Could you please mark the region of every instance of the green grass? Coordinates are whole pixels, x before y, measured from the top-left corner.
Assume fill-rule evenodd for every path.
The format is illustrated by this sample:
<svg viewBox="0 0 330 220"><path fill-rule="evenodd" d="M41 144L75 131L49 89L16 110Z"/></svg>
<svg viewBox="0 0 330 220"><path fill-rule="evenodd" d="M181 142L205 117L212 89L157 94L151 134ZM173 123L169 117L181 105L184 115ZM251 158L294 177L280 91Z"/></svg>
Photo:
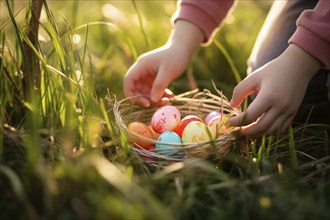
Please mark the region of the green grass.
<svg viewBox="0 0 330 220"><path fill-rule="evenodd" d="M176 7L176 1L52 1L45 1L39 28L39 39L36 43L28 39L27 32L30 4L24 1L0 1L0 92L0 219L247 219L329 219L328 209L330 204L330 144L325 128L319 125L291 127L285 135L252 139L240 137L224 159L215 154L213 160L187 161L166 167L150 167L133 156L126 135L118 131L112 111L114 101L123 99L122 82L124 74L139 54L159 46L165 42L172 26L169 20ZM193 88L186 84L187 77L191 77L201 89L205 88L212 89L212 80L229 97L234 86L245 74L246 62L254 40L269 6L268 2L240 1L236 9L216 38L214 44L197 51L187 72L169 86L176 93L184 92ZM30 63L34 58L40 63L40 70ZM38 70L39 84L33 84L33 78ZM25 82L21 75L29 75L29 81ZM102 9L107 9L108 13L103 13ZM32 55L26 56L28 50Z"/></svg>

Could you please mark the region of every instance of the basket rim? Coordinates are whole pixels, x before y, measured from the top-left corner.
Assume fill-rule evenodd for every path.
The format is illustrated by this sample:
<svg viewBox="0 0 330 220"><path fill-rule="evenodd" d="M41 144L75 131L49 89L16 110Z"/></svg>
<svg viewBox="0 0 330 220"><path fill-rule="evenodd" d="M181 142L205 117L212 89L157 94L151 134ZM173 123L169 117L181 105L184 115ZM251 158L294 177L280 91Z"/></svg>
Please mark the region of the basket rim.
<svg viewBox="0 0 330 220"><path fill-rule="evenodd" d="M128 97L119 101L115 103L114 107L114 111L117 125L121 131L123 131L130 136L135 137L148 142L155 144L157 143L172 146L177 146L184 147L194 145L192 146L197 146L203 144L208 144L217 140L210 138L210 140L197 143L173 144L174 143L162 142L156 140L144 137L134 132L132 132L127 129L127 125L122 116L119 109L123 106L122 105L127 103L131 108L136 107L140 109L139 112L143 112L148 111L152 112L162 106L152 106L148 108L144 108L135 103L130 102L132 99L143 96L143 97L147 97L143 95L137 95L135 96ZM202 103L206 101L211 101L215 102L215 100L209 98L215 98L216 96L206 89L200 91L198 89L193 90L176 95L174 97L169 99L168 105L172 105L177 107L182 106L187 106L185 105L176 105L177 102L182 102L188 103L192 101ZM223 94L221 91L215 90L221 95L216 98L221 100L223 105L224 101L228 107L226 108L234 111L230 114L226 114L230 116L234 115L238 115L241 111L240 107L234 108L229 106L229 102L227 98ZM222 136L230 136L234 132L240 129L239 127L232 127L226 134L222 134ZM195 97L201 96L201 95L210 97L205 99L196 99ZM222 114L223 112L223 106L219 106L219 108L222 108ZM199 108L203 108L202 106ZM191 96L193 97L186 97Z"/></svg>

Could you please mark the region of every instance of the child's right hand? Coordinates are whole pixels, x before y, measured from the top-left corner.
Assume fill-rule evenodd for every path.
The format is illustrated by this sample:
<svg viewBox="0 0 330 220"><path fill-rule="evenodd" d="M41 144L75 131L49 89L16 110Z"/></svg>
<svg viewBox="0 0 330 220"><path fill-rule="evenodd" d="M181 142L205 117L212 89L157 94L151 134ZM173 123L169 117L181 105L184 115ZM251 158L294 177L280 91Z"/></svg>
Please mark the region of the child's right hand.
<svg viewBox="0 0 330 220"><path fill-rule="evenodd" d="M171 36L166 44L159 48L144 54L140 56L130 69L128 71L124 79L124 93L126 97L140 96L132 100L141 106L148 107L152 104L155 105L163 104L166 99L162 101L162 97L167 97L168 95L165 90L171 82L180 76L185 70L193 53L203 40L204 36L200 29L187 21L179 20L176 24Z"/></svg>
<svg viewBox="0 0 330 220"><path fill-rule="evenodd" d="M140 105L148 108L151 104L162 104L161 98L165 95L166 96L165 90L171 82L182 74L187 67L190 58L179 45L165 45L163 46L140 56L134 64L128 71L124 80L124 93L126 97L141 95L133 100Z"/></svg>

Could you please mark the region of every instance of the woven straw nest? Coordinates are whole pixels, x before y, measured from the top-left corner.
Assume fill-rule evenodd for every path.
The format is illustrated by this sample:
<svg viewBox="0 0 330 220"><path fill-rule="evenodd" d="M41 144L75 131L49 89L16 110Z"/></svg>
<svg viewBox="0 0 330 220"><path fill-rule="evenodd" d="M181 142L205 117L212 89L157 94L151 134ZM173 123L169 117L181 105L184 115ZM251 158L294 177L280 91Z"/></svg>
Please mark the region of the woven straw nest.
<svg viewBox="0 0 330 220"><path fill-rule="evenodd" d="M154 139L149 139L132 132L127 129L127 125L131 122L138 121L149 125L153 114L160 107L143 108L131 102L131 98L127 98L115 103L115 104L113 109L117 124L121 132L125 132L134 146L132 149L134 155L138 158L144 161L150 165L167 165L171 163L185 160L189 158L209 158L213 155L218 154L217 158L222 155L225 155L235 143L238 127L227 129L225 133L220 134L219 136L208 141L190 144L175 144L159 142ZM225 120L233 116L241 113L241 109L230 107L228 99L217 88L216 90L217 94L213 94L208 90L200 91L197 89L178 95L177 95L170 99L169 105L172 105L178 108L181 114L181 118L187 115L195 115L204 118L212 111L216 111L220 112L226 116ZM135 140L141 140L145 142L165 144L174 150L170 153L171 149L166 149L166 154L165 155L159 150L147 150L134 143Z"/></svg>

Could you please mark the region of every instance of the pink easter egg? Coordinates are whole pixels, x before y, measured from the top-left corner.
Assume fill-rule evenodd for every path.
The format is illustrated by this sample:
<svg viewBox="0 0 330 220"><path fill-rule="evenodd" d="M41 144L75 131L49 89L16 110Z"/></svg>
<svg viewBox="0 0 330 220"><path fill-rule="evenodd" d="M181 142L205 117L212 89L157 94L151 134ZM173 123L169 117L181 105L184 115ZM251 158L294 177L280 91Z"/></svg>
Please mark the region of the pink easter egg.
<svg viewBox="0 0 330 220"><path fill-rule="evenodd" d="M209 122L207 125L209 129L210 130L213 137L216 138L222 134L226 132L227 132L227 130L225 126L223 120L223 118L220 114L219 116L213 117Z"/></svg>
<svg viewBox="0 0 330 220"><path fill-rule="evenodd" d="M180 122L181 118L181 115L178 109L174 106L173 106L167 105L169 106L164 106L155 111L155 112L152 117L151 122L152 129L156 132L160 134L166 131L172 131L177 127Z"/></svg>
<svg viewBox="0 0 330 220"><path fill-rule="evenodd" d="M204 122L205 120L205 124L208 124L211 119L217 116L221 116L221 113L216 111L213 111L211 112L206 116Z"/></svg>

